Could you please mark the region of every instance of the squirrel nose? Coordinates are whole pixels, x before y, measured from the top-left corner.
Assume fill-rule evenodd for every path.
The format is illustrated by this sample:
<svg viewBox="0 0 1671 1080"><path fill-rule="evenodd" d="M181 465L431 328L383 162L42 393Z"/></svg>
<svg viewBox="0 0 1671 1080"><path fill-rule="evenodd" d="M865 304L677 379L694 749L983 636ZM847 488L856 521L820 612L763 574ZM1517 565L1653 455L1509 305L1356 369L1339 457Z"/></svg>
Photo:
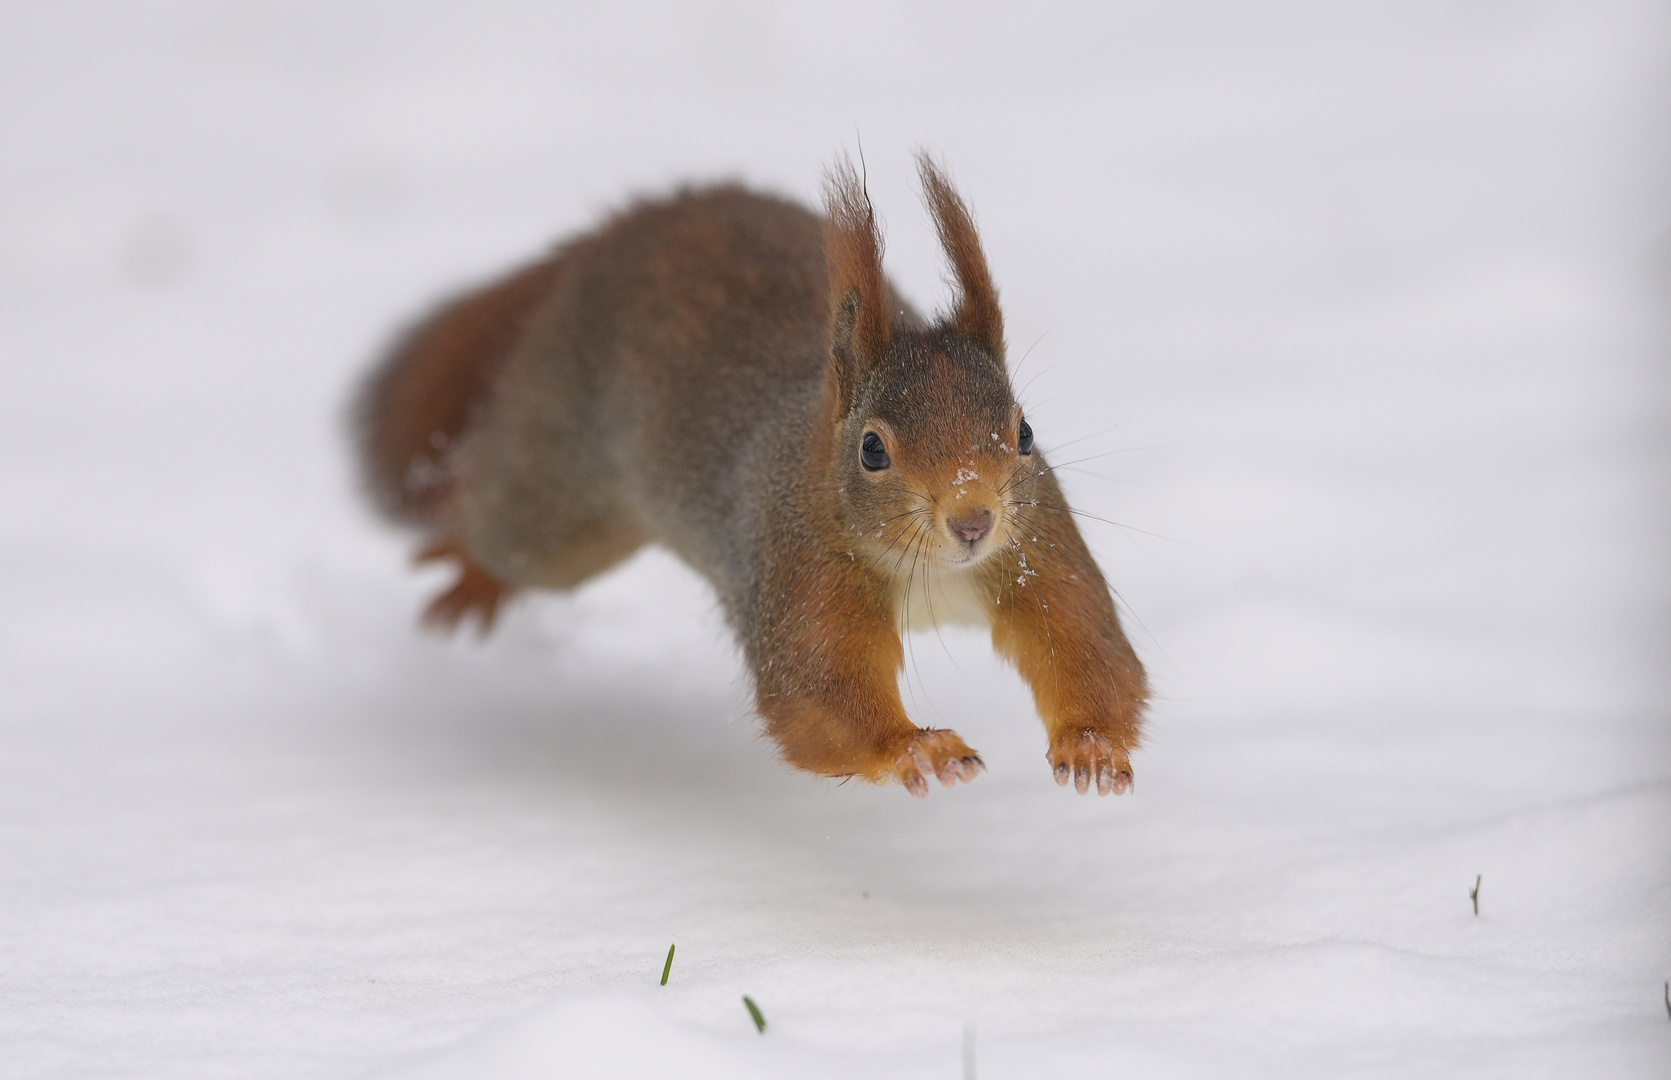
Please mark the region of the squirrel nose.
<svg viewBox="0 0 1671 1080"><path fill-rule="evenodd" d="M982 539L991 529L993 517L991 509L983 509L968 517L948 519L947 525L953 535L964 542L972 545Z"/></svg>

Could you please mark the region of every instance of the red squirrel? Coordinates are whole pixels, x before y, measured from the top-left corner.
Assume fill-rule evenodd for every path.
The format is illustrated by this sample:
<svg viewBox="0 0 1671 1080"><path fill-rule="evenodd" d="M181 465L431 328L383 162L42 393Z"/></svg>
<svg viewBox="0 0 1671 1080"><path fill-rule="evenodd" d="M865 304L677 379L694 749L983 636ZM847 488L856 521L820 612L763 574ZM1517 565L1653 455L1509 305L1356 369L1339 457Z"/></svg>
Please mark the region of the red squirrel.
<svg viewBox="0 0 1671 1080"><path fill-rule="evenodd" d="M425 621L448 628L473 615L488 630L504 598L522 588L572 589L650 542L664 544L712 584L742 648L765 729L790 765L821 775L898 783L923 798L935 776L947 787L983 772L982 758L951 730L916 727L901 704L902 631L926 618L989 624L995 649L1029 682L1048 734L1048 759L1057 783L1104 794L1128 791L1148 690L1145 673L1009 382L999 301L967 206L928 157L918 160L925 201L954 274L952 310L930 321L918 316L883 276L883 243L865 187L845 161L826 175L825 214L735 185L694 188L632 206L536 262L440 306L400 340L362 386L355 413L363 470L380 509L424 534L420 559L456 562L459 579L429 606Z"/></svg>

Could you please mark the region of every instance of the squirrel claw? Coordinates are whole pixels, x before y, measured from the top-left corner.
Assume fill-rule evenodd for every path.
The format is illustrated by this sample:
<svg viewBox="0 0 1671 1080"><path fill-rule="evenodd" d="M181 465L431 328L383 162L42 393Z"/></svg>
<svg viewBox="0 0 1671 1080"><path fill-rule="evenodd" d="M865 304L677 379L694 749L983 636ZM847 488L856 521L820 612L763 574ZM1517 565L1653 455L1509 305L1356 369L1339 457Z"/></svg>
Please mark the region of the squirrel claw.
<svg viewBox="0 0 1671 1080"><path fill-rule="evenodd" d="M915 734L895 762L894 772L909 793L918 798L926 798L929 791L928 776L937 777L944 787L952 787L960 780L968 784L985 769L984 762L953 731L924 729Z"/></svg>
<svg viewBox="0 0 1671 1080"><path fill-rule="evenodd" d="M1097 771L1097 786L1098 794L1104 796L1111 794L1120 795L1126 794L1133 786L1133 775L1129 770L1117 769L1110 763L1103 763Z"/></svg>
<svg viewBox="0 0 1671 1080"><path fill-rule="evenodd" d="M1052 764L1053 777L1059 786L1067 786L1070 778L1077 793L1086 794L1094 787L1099 796L1124 794L1132 789L1133 780L1126 749L1118 745L1108 736L1092 730L1083 730L1074 735L1065 735L1057 738L1046 757Z"/></svg>
<svg viewBox="0 0 1671 1080"><path fill-rule="evenodd" d="M984 764L977 755L966 755L962 757L947 759L939 768L937 774L945 787L952 787L959 779L966 783L972 782L979 773L984 770Z"/></svg>

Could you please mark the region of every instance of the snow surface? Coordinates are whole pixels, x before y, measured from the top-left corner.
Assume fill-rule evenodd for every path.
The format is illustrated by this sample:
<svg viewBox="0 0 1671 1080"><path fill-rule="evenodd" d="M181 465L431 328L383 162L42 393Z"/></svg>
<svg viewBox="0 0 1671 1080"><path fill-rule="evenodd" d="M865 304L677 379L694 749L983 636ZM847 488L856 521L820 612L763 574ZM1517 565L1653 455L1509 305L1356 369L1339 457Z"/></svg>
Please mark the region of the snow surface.
<svg viewBox="0 0 1671 1080"><path fill-rule="evenodd" d="M1668 722L1666 297L1671 288L1671 12L1658 2L1468 3L722 6L518 3L8 3L0 11L0 1075L22 1077L787 1077L1664 1076L1671 1073L1671 726ZM525 600L489 642L427 638L412 617L439 581L356 502L340 422L348 387L396 326L447 290L503 268L636 192L725 174L812 199L823 162L861 140L897 279L924 303L941 296L941 271L910 178L914 144L941 152L981 219L1034 429L1059 462L1087 456L1067 482L1097 549L1161 689L1133 797L1097 800L1055 788L1025 691L973 632L914 638L906 698L921 722L954 726L985 754L989 775L929 799L789 774L756 735L737 661L705 586L664 554L648 554L575 595ZM769 1020L758 1036L739 1000L747 992Z"/></svg>

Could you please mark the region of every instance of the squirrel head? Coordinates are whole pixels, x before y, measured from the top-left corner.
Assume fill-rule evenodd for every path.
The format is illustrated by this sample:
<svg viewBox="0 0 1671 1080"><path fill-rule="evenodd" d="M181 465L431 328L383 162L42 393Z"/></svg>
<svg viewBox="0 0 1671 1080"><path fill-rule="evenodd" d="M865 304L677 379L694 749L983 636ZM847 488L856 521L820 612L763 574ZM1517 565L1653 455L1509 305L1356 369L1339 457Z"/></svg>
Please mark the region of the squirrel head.
<svg viewBox="0 0 1671 1080"><path fill-rule="evenodd" d="M835 483L842 522L855 548L885 572L904 578L924 569L953 570L971 568L1016 538L1013 508L1034 473L1032 433L1013 394L1005 364L1001 312L969 210L926 154L918 158L925 200L951 265L956 294L952 309L925 329L898 321L882 269L882 241L868 196L849 162L839 162L826 177L826 243L832 306L827 392L828 419L833 428L829 469Z"/></svg>

